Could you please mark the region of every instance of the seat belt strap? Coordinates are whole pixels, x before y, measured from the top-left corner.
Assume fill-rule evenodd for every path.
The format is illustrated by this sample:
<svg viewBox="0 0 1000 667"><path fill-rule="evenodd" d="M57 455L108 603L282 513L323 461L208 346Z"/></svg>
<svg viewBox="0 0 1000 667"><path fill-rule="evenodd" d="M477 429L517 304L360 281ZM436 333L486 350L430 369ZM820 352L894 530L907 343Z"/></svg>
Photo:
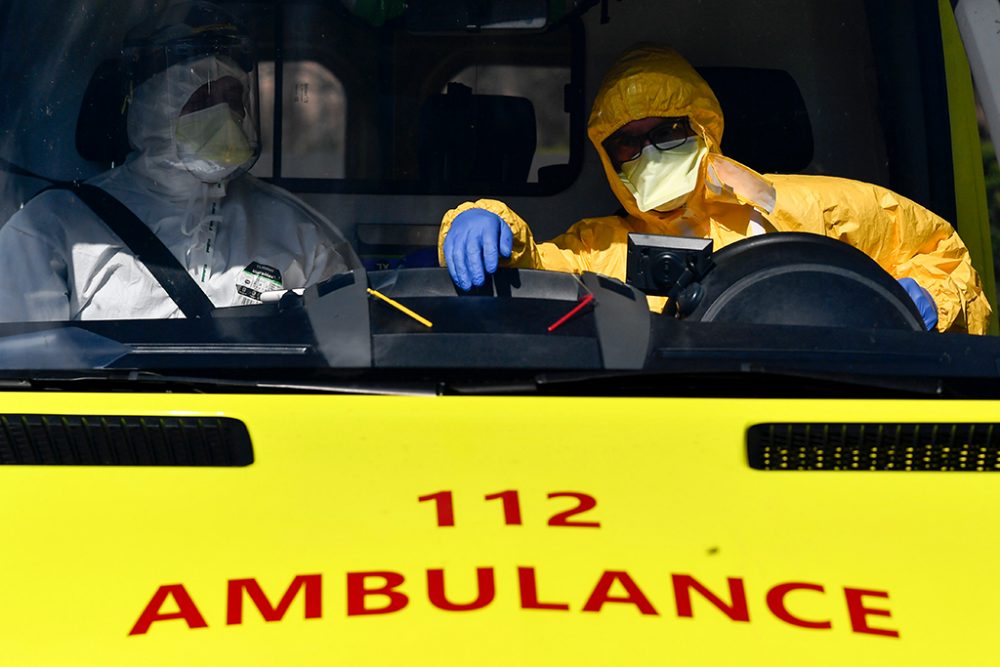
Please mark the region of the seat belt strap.
<svg viewBox="0 0 1000 667"><path fill-rule="evenodd" d="M215 306L193 278L148 226L121 202L104 190L92 185L79 183L70 185L55 185L56 188L72 190L82 200L129 249L140 263L147 268L154 278L188 319L210 317Z"/></svg>

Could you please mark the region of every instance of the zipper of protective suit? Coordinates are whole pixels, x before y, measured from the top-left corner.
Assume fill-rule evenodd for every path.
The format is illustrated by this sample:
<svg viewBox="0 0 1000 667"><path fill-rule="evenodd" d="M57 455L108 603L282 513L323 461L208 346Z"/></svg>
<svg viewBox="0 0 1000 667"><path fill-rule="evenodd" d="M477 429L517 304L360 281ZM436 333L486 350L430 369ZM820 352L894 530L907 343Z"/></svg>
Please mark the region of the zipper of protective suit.
<svg viewBox="0 0 1000 667"><path fill-rule="evenodd" d="M217 199L212 201L208 212L199 231L199 237L204 236L203 240L199 239L199 250L197 254L196 277L200 283L205 284L212 276L212 259L215 249L218 230L222 217L218 211L221 202ZM222 187L217 183L214 187Z"/></svg>

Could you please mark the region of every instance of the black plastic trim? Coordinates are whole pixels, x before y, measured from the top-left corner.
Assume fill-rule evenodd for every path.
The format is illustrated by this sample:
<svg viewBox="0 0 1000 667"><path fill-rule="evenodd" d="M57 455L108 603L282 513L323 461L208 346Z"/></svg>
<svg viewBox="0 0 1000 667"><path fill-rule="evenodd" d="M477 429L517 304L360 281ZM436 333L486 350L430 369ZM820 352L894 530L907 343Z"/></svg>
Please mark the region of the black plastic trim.
<svg viewBox="0 0 1000 667"><path fill-rule="evenodd" d="M253 448L246 426L238 419L209 417L178 417L95 415L0 414L0 465L137 466L228 467L248 466L254 462Z"/></svg>
<svg viewBox="0 0 1000 667"><path fill-rule="evenodd" d="M1000 424L994 423L765 423L752 426L747 430L747 455L750 468L769 471L869 471L1000 472Z"/></svg>

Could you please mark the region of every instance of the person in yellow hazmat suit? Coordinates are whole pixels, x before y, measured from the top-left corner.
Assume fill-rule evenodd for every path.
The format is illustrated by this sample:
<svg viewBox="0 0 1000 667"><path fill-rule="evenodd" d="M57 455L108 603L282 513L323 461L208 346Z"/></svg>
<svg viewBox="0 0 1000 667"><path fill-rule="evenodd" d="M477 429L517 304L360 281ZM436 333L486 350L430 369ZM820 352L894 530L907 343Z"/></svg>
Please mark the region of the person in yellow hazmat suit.
<svg viewBox="0 0 1000 667"><path fill-rule="evenodd" d="M445 213L439 233L439 261L460 288L468 290L496 270L502 256L505 266L574 272L591 271L625 280L628 236L629 232L711 238L716 249L751 236L777 231L811 232L842 240L862 250L900 282L917 305L928 329L985 334L991 310L965 245L948 222L914 202L877 185L829 176L760 174L720 153L724 115L712 90L688 62L673 49L653 45L638 45L627 51L606 74L593 105L587 132L599 155L611 187L628 215L583 219L550 242L536 243L527 224L501 201L484 199L465 203ZM664 298L649 297L651 310L663 311Z"/></svg>

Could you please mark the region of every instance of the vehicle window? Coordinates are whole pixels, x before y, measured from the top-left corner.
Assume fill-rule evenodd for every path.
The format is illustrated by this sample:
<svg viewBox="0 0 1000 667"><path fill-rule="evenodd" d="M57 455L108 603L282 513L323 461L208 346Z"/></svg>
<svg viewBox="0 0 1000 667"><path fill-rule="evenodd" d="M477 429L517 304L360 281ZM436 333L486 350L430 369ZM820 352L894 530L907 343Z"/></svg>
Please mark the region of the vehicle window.
<svg viewBox="0 0 1000 667"><path fill-rule="evenodd" d="M345 174L347 102L343 85L335 75L321 64L314 61L284 63L284 94L279 97L282 104L282 152L279 172L287 178L343 179ZM265 148L251 173L262 178L274 176L274 130L275 78L273 61L260 62L261 131L263 144Z"/></svg>
<svg viewBox="0 0 1000 667"><path fill-rule="evenodd" d="M273 117L262 116L271 150L253 171L297 192L363 192L452 193L473 188L485 194L553 194L570 183L580 164L582 141L570 141L570 123L581 124L585 112L579 91L581 44L579 32L566 25L546 30L498 31L486 41L471 34L410 32L397 26L375 27L344 15L342 8L289 4L281 8L281 31L261 22L256 29L266 64L278 61L265 56L271 52L282 54L282 88L274 103L266 100L275 93L274 65L263 64L260 77L263 108L279 104L282 112L280 132L272 132ZM448 95L448 82L464 85ZM317 118L323 120L321 129L315 128Z"/></svg>
<svg viewBox="0 0 1000 667"><path fill-rule="evenodd" d="M59 43L32 42L23 55L6 47L0 70L9 87L0 92L0 259L8 277L0 296L0 368L225 369L233 375L287 369L489 369L665 369L673 364L731 370L726 364L769 350L782 363L836 367L837 354L811 353L818 340L833 340L861 368L867 331L915 333L939 315L950 333L986 332L990 310L972 272L972 258L952 235L969 222L957 219L956 165L980 158L953 148L953 130L976 131L951 113L938 9L919 3L906 11L876 1L770 0L753 7L716 0L696 2L563 3L447 0L408 11L406 5L312 1L223 3L233 19L208 22L179 39L141 21L158 2L117 0L93 13L60 0L68 12L53 28ZM699 97L668 142L654 128L679 114L668 109L685 91L658 77L677 68L695 81ZM974 358L949 353L950 338L929 336L875 348L931 350L904 370L919 375L925 360ZM775 262L820 270L789 283L770 284ZM17 25L40 31L47 16L19 4ZM604 142L614 135L632 140L620 161L609 159ZM645 51L641 67L614 70L624 54ZM996 186L996 161L986 162L990 187ZM993 250L979 244L987 266Z"/></svg>
<svg viewBox="0 0 1000 667"><path fill-rule="evenodd" d="M474 95L499 95L526 98L532 103L535 111L536 133L536 147L527 178L528 182L539 182L539 169L548 166L568 164L570 156L569 118L564 109L565 89L570 83L570 68L525 67L517 66L470 66L453 76L451 80L468 86ZM447 87L440 92L447 93Z"/></svg>

